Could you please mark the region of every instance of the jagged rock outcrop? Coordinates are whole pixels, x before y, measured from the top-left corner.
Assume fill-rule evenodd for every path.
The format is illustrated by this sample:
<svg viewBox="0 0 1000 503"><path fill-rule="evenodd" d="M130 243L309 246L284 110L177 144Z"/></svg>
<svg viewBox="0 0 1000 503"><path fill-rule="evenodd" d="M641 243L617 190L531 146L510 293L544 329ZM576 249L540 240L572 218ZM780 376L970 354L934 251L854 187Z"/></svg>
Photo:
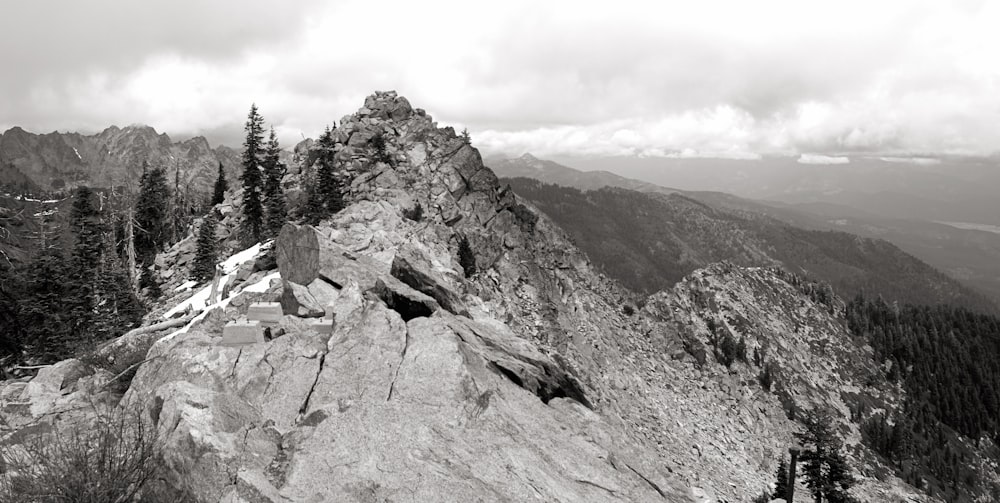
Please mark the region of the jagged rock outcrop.
<svg viewBox="0 0 1000 503"><path fill-rule="evenodd" d="M166 432L170 467L208 501L363 501L386 498L396 501L458 500L637 501L687 501L686 489L658 465L655 452L635 441L618 421L602 417L573 369L562 358L511 329L477 293L483 287L462 277L455 250L459 235L473 241L480 269L523 258L532 251L518 249L528 238L512 195L500 188L475 151L448 130L437 129L429 117L390 92L372 97L358 114L344 120L336 132L338 157L349 166L351 205L319 228L286 225L274 246L289 311L277 333L284 334L265 344L232 348L218 346L219 327L197 322L190 330L155 343L134 380L127 399L143 399ZM323 336L307 329L301 318L318 295L334 300L334 333ZM368 139L384 134L389 162L376 162ZM403 218L402 211L420 203L426 214L420 223Z"/></svg>
<svg viewBox="0 0 1000 503"><path fill-rule="evenodd" d="M167 443L170 463L205 500L290 501L368 501L372 498L411 501L450 499L457 501L542 499L549 501L683 501L660 473L649 471L653 459L629 442L621 430L594 412L582 389L558 363L498 323L486 324L439 309L419 316L380 297L382 288L397 288L410 295L418 293L391 276L341 255L337 261L344 278L355 274L365 285L346 279L340 294L333 335L298 330L291 316L284 335L267 344L230 348L216 345L218 334L196 328L155 345L134 381L129 395L152 397L150 413L169 428ZM311 282L316 279L294 271L296 265L281 259L284 242L301 250L302 236L318 230L288 226L277 241L282 277ZM319 262L326 262L332 243L327 242Z"/></svg>

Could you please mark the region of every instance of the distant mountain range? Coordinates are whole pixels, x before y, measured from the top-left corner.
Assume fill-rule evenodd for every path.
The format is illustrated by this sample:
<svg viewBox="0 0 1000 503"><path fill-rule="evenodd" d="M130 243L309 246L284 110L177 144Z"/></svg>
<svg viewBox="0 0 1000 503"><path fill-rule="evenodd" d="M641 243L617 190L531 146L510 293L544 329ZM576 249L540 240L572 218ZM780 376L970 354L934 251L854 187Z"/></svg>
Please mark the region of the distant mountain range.
<svg viewBox="0 0 1000 503"><path fill-rule="evenodd" d="M228 175L235 178L239 161L239 151L225 146L211 147L204 137L196 137L176 143L165 134L158 133L150 126L132 125L124 128L113 126L93 135L54 132L46 134L34 134L17 127L8 130L0 136L0 186L27 192L50 191L72 188L79 185L99 187L137 183L145 163L149 166L165 168L172 182L174 171L180 170L181 182L198 192L207 192L216 178L218 162L222 163Z"/></svg>
<svg viewBox="0 0 1000 503"><path fill-rule="evenodd" d="M684 190L725 192L746 198L794 204L826 203L845 206L885 218L964 222L1000 225L1000 198L995 196L1000 183L1000 157L975 158L967 157L901 158L858 155L825 160L847 161L842 164L817 164L800 162L797 157L766 157L759 159L727 159L639 157L581 158L553 159L585 172L602 170L647 183Z"/></svg>
<svg viewBox="0 0 1000 503"><path fill-rule="evenodd" d="M1000 281L973 281L947 266L964 255L974 255L973 267L997 267L990 258L1000 254L1000 235L962 230L939 224L916 222L898 222L871 216L871 220L833 219L789 205L753 201L718 192L687 192L637 181L606 172L584 172L528 155L503 161L490 160L491 167L511 184L517 194L531 201L563 227L604 271L635 290L648 293L670 286L692 270L725 259L743 265L781 264L790 270L829 282L844 296L861 290L910 303L953 303L990 311L995 310ZM904 250L878 238L882 234L908 245ZM929 261L952 274L948 277L917 258ZM994 295L990 300L966 285ZM912 249L919 253L916 258L908 254Z"/></svg>
<svg viewBox="0 0 1000 503"><path fill-rule="evenodd" d="M509 177L526 177L568 187L573 187L583 190L594 190L606 187L618 187L632 190L667 193L673 193L679 191L650 183L624 177L604 170L588 171L582 171L568 167L553 161L539 159L528 152L520 157L514 158L492 157L485 160L498 176Z"/></svg>

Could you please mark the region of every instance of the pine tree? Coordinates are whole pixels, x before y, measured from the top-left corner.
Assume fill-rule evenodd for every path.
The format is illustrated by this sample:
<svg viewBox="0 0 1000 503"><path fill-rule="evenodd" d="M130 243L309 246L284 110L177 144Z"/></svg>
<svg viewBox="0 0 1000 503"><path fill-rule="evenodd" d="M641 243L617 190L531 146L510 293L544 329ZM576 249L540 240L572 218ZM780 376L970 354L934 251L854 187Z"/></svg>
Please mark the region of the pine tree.
<svg viewBox="0 0 1000 503"><path fill-rule="evenodd" d="M382 162L388 164L392 164L392 160L390 154L388 153L386 140L383 132L379 131L373 135L369 142L371 147L373 150L373 159L377 162Z"/></svg>
<svg viewBox="0 0 1000 503"><path fill-rule="evenodd" d="M284 193L281 184L287 170L280 160L280 149L275 132L272 126L263 161L264 181L264 191L266 215L266 225L268 237L276 237L281 228L287 221L287 212Z"/></svg>
<svg viewBox="0 0 1000 503"><path fill-rule="evenodd" d="M0 378L4 378L2 368L5 363L17 363L21 360L22 345L24 338L23 328L18 319L17 300L12 292L17 291L23 293L15 281L12 271L5 268L0 268L0 328L0 366Z"/></svg>
<svg viewBox="0 0 1000 503"><path fill-rule="evenodd" d="M306 206L300 210L300 215L305 223L315 225L324 219L342 210L344 206L342 188L335 171L335 143L331 128L327 127L312 150L313 168L306 176Z"/></svg>
<svg viewBox="0 0 1000 503"><path fill-rule="evenodd" d="M325 208L324 217L338 213L344 208L344 203L341 185L336 175L332 166L325 165L321 165L317 173L317 180L318 190Z"/></svg>
<svg viewBox="0 0 1000 503"><path fill-rule="evenodd" d="M331 129L328 127L320 139L320 155L318 159L319 166L317 172L317 185L326 211L323 218L341 211L344 207L343 195L341 184L336 175L335 166L335 159L334 142Z"/></svg>
<svg viewBox="0 0 1000 503"><path fill-rule="evenodd" d="M95 316L93 320L91 330L96 340L105 340L119 336L137 324L145 313L143 306L132 290L129 277L124 264L122 260L114 254L106 251L103 256L99 277L96 289Z"/></svg>
<svg viewBox="0 0 1000 503"><path fill-rule="evenodd" d="M465 127L461 133L461 138L463 142L467 145L471 145L471 137L467 129Z"/></svg>
<svg viewBox="0 0 1000 503"><path fill-rule="evenodd" d="M96 271L103 251L105 226L97 194L87 186L81 186L74 191L69 220L71 229L75 237L75 242L72 255L73 255L74 268Z"/></svg>
<svg viewBox="0 0 1000 503"><path fill-rule="evenodd" d="M104 248L104 236L105 228L96 194L89 187L81 186L74 191L69 220L70 226L75 238L71 256L70 266L64 279L67 287L67 294L64 305L64 311L70 318L72 332L81 339L90 332L89 327L94 318L94 308L96 304L96 290L100 275L100 265Z"/></svg>
<svg viewBox="0 0 1000 503"><path fill-rule="evenodd" d="M218 256L218 252L217 248L218 242L216 231L217 221L215 217L214 212L210 212L203 220L199 229L196 247L196 255L192 272L192 278L198 281L206 281L212 279L215 273Z"/></svg>
<svg viewBox="0 0 1000 503"><path fill-rule="evenodd" d="M801 456L803 474L806 480L806 484L817 503L827 502L832 503L847 503L852 501L848 491L855 483L849 467L841 452L842 442L834 433L831 418L827 415L816 415L805 418L806 432L795 434L802 445L812 447L804 450Z"/></svg>
<svg viewBox="0 0 1000 503"><path fill-rule="evenodd" d="M21 270L17 307L19 324L24 328L24 348L29 356L46 362L57 361L70 355L72 347L68 340L70 316L66 312L64 304L69 293L65 279L68 273L65 259L55 240L51 236L54 230L43 227L42 242L40 252L30 264Z"/></svg>
<svg viewBox="0 0 1000 503"><path fill-rule="evenodd" d="M786 499L788 492L788 484L789 468L784 456L779 461L778 467L775 474L775 489L773 494L774 498Z"/></svg>
<svg viewBox="0 0 1000 503"><path fill-rule="evenodd" d="M242 160L243 167L242 182L244 191L242 205L243 219L241 223L245 244L251 244L261 241L264 227L262 199L262 178L260 168L262 154L263 130L263 119L258 112L255 104L252 104L245 127L246 135Z"/></svg>
<svg viewBox="0 0 1000 503"><path fill-rule="evenodd" d="M304 223L310 225L318 225L327 215L323 197L319 189L316 173L310 173L305 177L306 189L306 202L304 207L301 211L301 216Z"/></svg>
<svg viewBox="0 0 1000 503"><path fill-rule="evenodd" d="M214 186L213 195L209 203L209 206L214 206L223 203L225 199L225 193L228 188L228 183L224 175L223 164L219 161L217 179Z"/></svg>
<svg viewBox="0 0 1000 503"><path fill-rule="evenodd" d="M474 253L466 236L462 236L459 241L458 256L460 265L463 269L466 278L475 275L477 271Z"/></svg>
<svg viewBox="0 0 1000 503"><path fill-rule="evenodd" d="M140 181L140 189L136 204L136 218L135 246L138 262L145 267L151 264L157 253L162 250L168 239L168 226L167 211L170 194L167 184L165 172L162 168L158 167L144 172Z"/></svg>

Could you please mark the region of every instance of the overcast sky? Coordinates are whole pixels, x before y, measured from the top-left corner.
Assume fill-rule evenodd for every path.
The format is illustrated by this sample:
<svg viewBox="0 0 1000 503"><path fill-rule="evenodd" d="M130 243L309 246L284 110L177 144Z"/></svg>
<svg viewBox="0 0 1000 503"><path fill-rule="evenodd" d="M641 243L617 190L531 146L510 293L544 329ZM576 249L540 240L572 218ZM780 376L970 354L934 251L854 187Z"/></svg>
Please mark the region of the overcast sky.
<svg viewBox="0 0 1000 503"><path fill-rule="evenodd" d="M834 155L868 152L896 155L937 154L991 154L1000 149L1000 2L960 1L643 1L370 2L264 1L4 0L0 22L0 129L19 125L30 131L98 131L112 124L146 123L177 138L203 133L210 141L239 145L243 119L253 101L287 146L358 109L371 91L394 89L446 125L469 128L475 145L487 153L554 155L649 155L747 157L776 153Z"/></svg>

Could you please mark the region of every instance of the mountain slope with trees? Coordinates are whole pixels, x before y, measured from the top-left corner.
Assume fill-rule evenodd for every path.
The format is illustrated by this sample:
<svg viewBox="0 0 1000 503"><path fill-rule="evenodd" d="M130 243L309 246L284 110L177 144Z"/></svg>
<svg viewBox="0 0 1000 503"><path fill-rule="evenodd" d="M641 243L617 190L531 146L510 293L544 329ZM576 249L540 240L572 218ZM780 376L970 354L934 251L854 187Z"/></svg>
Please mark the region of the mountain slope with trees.
<svg viewBox="0 0 1000 503"><path fill-rule="evenodd" d="M817 201L793 204L770 200L753 200L728 193L698 190L679 190L602 171L583 171L526 154L516 158L490 158L489 165L503 178L525 177L552 184L585 190L596 190L607 186L660 194L680 194L718 209L768 216L804 230L839 231L889 242L961 283L989 296L993 303L1000 303L1000 234L950 225L935 221L921 220L915 211L887 216L860 209L877 203L886 193L868 194L856 205L839 204ZM702 159L703 169L691 171L712 176L712 161ZM751 181L746 172L737 171L738 179ZM753 181L761 174L755 164ZM862 170L876 177L879 170ZM686 187L698 186L697 180L689 180L695 185L682 185ZM806 167L798 165L799 176ZM581 165L588 165L584 159L579 159Z"/></svg>
<svg viewBox="0 0 1000 503"><path fill-rule="evenodd" d="M838 232L804 230L763 215L713 207L680 194L658 194L611 188L588 191L548 184L525 178L504 179L515 191L557 222L603 271L637 292L648 294L670 286L695 269L722 260L744 265L763 265L780 264L792 271L831 284L838 293L849 297L861 291L903 303L924 304L953 304L991 313L997 309L991 301L886 242Z"/></svg>

